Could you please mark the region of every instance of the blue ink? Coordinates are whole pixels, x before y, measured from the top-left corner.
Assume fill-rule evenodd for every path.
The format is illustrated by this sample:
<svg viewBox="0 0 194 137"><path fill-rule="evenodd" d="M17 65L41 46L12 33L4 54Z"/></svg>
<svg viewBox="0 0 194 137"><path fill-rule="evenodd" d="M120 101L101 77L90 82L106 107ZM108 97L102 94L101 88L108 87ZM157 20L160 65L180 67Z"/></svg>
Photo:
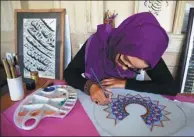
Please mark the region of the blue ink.
<svg viewBox="0 0 194 137"><path fill-rule="evenodd" d="M46 92L51 92L55 90L55 87L47 87L42 90Z"/></svg>

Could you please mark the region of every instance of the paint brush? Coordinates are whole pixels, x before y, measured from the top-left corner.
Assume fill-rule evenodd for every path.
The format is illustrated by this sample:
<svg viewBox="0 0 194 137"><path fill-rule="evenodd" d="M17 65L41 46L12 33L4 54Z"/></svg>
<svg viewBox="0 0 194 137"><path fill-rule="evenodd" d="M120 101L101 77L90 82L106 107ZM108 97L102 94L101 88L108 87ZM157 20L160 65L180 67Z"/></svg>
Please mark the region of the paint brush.
<svg viewBox="0 0 194 137"><path fill-rule="evenodd" d="M17 54L13 54L13 58L15 66L16 72L16 76L20 76L21 74L20 70L20 66L18 64L18 55Z"/></svg>
<svg viewBox="0 0 194 137"><path fill-rule="evenodd" d="M13 54L13 60L15 65L19 64L18 63L16 58L16 54Z"/></svg>
<svg viewBox="0 0 194 137"><path fill-rule="evenodd" d="M19 55L15 54L15 55L16 64L20 63L18 61L18 56Z"/></svg>
<svg viewBox="0 0 194 137"><path fill-rule="evenodd" d="M12 78L16 78L16 70L14 66L15 66L15 63L13 57L11 53L7 53L6 55L6 59L9 65L11 72Z"/></svg>
<svg viewBox="0 0 194 137"><path fill-rule="evenodd" d="M7 79L8 77L10 80L11 76L11 75L10 71L9 66L6 60L2 58L2 62L4 66L5 71L7 75Z"/></svg>
<svg viewBox="0 0 194 137"><path fill-rule="evenodd" d="M16 78L16 73L15 75L16 71L13 65L10 66L10 67L12 78Z"/></svg>
<svg viewBox="0 0 194 137"><path fill-rule="evenodd" d="M109 9L105 14L105 18L108 19L109 15L108 16L109 11Z"/></svg>
<svg viewBox="0 0 194 137"><path fill-rule="evenodd" d="M108 98L109 97L107 93L106 93L104 88L103 87L100 83L100 82L97 77L92 68L90 68L92 72L96 79L96 80L103 91L106 98Z"/></svg>
<svg viewBox="0 0 194 137"><path fill-rule="evenodd" d="M9 64L10 66L10 64L15 65L14 59L12 53L6 53L6 58Z"/></svg>

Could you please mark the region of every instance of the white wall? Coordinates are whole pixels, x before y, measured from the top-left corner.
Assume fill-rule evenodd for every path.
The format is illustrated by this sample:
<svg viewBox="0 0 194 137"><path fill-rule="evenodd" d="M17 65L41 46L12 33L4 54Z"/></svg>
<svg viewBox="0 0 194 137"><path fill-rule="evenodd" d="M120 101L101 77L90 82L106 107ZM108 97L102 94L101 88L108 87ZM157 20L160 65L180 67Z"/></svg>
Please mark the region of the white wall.
<svg viewBox="0 0 194 137"><path fill-rule="evenodd" d="M103 16L104 12L108 10L112 11L116 10L119 14L116 19L115 23L116 27L126 18L134 13L134 9L135 1L1 1L1 56L5 56L5 52L15 52L14 39L14 16L13 18L14 13L14 9L37 9L44 8L42 9L53 8L66 8L70 23L70 32L72 49L73 57L79 49L79 45L84 43L91 33L95 32L97 24L103 23ZM173 75L175 73L177 68L178 68L177 64L179 56L179 53L181 49L183 37L182 35L176 35L169 33L170 41L169 46L163 57Z"/></svg>
<svg viewBox="0 0 194 137"><path fill-rule="evenodd" d="M105 1L104 3L105 11L110 10L110 11L114 11L115 10L118 14L117 18L115 20L115 27L116 27L125 19L129 16L133 14L134 12L134 1Z"/></svg>

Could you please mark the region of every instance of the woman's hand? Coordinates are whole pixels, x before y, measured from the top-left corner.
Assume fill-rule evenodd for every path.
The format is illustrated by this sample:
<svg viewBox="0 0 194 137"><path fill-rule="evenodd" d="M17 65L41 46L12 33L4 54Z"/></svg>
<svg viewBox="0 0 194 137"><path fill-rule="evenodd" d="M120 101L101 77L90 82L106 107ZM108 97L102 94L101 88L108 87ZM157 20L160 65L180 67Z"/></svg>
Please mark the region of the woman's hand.
<svg viewBox="0 0 194 137"><path fill-rule="evenodd" d="M110 78L109 79L105 79L101 81L102 87L103 85L106 89L109 88L125 88L126 82L126 80L124 79Z"/></svg>
<svg viewBox="0 0 194 137"><path fill-rule="evenodd" d="M110 91L104 91L108 94L108 98L105 97L104 92L99 86L100 85L94 84L92 84L90 88L90 94L92 101L98 104L102 105L106 105L110 103L111 102L111 98L112 94Z"/></svg>

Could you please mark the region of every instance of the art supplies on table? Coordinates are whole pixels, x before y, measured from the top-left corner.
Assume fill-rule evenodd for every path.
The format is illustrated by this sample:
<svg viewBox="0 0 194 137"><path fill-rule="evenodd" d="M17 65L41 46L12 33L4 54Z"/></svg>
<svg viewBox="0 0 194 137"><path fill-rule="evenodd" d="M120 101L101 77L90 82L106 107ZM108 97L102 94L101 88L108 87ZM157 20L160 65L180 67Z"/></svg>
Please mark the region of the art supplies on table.
<svg viewBox="0 0 194 137"><path fill-rule="evenodd" d="M7 79L8 86L9 90L9 94L12 101L18 101L24 98L24 92L23 83L22 76L19 77L10 79Z"/></svg>
<svg viewBox="0 0 194 137"><path fill-rule="evenodd" d="M50 86L45 88L41 88L36 91L32 94L26 97L20 104L17 108L14 114L14 122L17 127L22 129L25 130L30 130L35 128L43 118L49 117L62 118L66 117L74 107L77 101L77 94L75 89L70 86L64 85L53 85L55 86ZM29 123L33 121L33 123Z"/></svg>
<svg viewBox="0 0 194 137"><path fill-rule="evenodd" d="M16 54L8 53L6 53L6 59L2 58L2 62L7 76L7 80L10 96L11 100L13 101L17 101L23 99L24 95L24 91L22 78L20 70L20 66L18 64L18 58Z"/></svg>

